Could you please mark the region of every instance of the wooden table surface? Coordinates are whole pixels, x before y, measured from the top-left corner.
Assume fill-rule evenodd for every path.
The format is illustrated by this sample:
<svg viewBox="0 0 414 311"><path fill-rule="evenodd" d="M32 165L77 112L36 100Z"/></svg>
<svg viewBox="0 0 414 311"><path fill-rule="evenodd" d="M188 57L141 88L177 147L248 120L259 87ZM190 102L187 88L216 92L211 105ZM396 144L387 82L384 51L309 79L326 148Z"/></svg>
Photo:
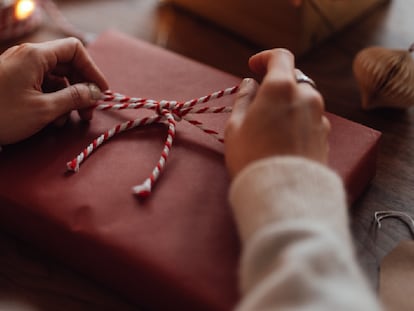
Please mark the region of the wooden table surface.
<svg viewBox="0 0 414 311"><path fill-rule="evenodd" d="M412 18L414 0L394 0L382 6L330 40L316 48L298 61L298 66L315 80L326 101L327 110L383 132L378 161L377 175L364 195L350 210L354 237L360 262L375 288L378 280L378 264L382 257L403 239L412 239L408 226L398 220L386 220L381 231L374 230L373 213L380 210L396 210L414 214L414 164L414 109L399 112L393 111L366 112L361 109L359 93L352 74L352 62L356 53L365 46L374 45L405 49L414 41L414 22ZM92 33L99 33L109 28L116 29L136 37L165 47L171 50L239 76L248 76L247 58L260 49L220 28L179 9L157 5L157 0L80 0L74 1L55 1L69 20L79 28ZM0 231L0 310L21 311L82 310L143 310L110 290L46 256L26 242ZM33 34L11 44L27 41L37 42L62 37L50 22ZM4 43L0 48L7 48Z"/></svg>

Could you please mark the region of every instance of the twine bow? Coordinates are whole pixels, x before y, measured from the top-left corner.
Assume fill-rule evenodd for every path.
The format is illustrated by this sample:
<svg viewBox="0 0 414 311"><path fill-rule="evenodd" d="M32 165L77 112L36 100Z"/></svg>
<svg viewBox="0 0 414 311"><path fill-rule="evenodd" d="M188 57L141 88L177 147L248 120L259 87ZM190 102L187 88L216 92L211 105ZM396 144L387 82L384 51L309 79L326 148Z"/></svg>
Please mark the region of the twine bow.
<svg viewBox="0 0 414 311"><path fill-rule="evenodd" d="M67 169L71 171L77 172L81 163L95 150L101 145L119 133L141 126L157 123L167 123L168 127L168 134L161 155L157 164L152 171L151 175L142 183L132 188L133 193L141 197L145 197L149 196L155 183L164 169L174 140L176 129L176 122L184 120L195 126L204 132L215 137L218 141L223 143L224 139L215 131L204 127L203 123L188 116L189 114L212 113L220 113L231 112L232 108L227 106L213 107L198 107L198 105L229 95L236 93L239 87L235 86L222 90L218 91L202 97L183 102L163 100L159 101L150 99L131 97L109 91L104 92L102 98L103 103L99 104L95 109L104 111L111 110L136 109L144 108L156 111L155 116L145 117L127 121L112 128L99 136L90 144L75 158L67 163Z"/></svg>
<svg viewBox="0 0 414 311"><path fill-rule="evenodd" d="M67 20L53 0L34 0L31 2L13 1L0 1L0 41L15 39L34 31L44 22L45 17L48 17L51 21L58 29L60 31L67 36L73 36L78 38L85 44L91 41L95 36L95 35L81 31L76 28ZM24 16L18 17L16 13L19 5L28 16Z"/></svg>

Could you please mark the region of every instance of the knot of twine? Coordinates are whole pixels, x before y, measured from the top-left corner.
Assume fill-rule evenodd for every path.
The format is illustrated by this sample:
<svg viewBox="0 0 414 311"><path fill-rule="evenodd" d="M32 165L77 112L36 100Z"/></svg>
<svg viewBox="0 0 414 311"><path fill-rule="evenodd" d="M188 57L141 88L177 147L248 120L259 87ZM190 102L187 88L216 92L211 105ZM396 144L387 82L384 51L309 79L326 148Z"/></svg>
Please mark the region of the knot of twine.
<svg viewBox="0 0 414 311"><path fill-rule="evenodd" d="M96 109L104 111L113 110L136 109L146 108L157 112L154 116L140 118L119 124L105 132L95 139L77 156L72 160L67 163L67 170L78 172L80 165L94 150L117 134L141 126L158 123L163 123L168 125L168 134L161 155L157 164L152 171L151 175L142 183L137 185L132 188L133 193L143 198L150 195L154 184L158 179L161 173L164 169L174 140L176 129L176 123L184 120L217 139L221 144L225 140L215 131L204 127L203 123L188 116L190 114L213 113L222 113L231 112L232 108L227 106L213 107L197 107L199 105L224 96L233 94L237 92L239 87L235 86L222 90L218 91L202 97L183 102L164 100L159 101L150 99L131 97L109 91L103 92L102 97L103 103L97 105Z"/></svg>

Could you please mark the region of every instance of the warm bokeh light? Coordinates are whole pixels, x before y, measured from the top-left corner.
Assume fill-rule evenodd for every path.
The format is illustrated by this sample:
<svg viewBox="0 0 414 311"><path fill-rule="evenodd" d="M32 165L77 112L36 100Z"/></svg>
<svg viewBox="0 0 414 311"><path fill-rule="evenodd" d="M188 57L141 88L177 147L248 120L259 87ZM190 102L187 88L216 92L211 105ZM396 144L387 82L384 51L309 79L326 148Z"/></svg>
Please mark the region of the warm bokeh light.
<svg viewBox="0 0 414 311"><path fill-rule="evenodd" d="M20 20L26 19L27 18L32 14L35 8L35 2L32 0L19 0L16 5L15 8L15 17Z"/></svg>

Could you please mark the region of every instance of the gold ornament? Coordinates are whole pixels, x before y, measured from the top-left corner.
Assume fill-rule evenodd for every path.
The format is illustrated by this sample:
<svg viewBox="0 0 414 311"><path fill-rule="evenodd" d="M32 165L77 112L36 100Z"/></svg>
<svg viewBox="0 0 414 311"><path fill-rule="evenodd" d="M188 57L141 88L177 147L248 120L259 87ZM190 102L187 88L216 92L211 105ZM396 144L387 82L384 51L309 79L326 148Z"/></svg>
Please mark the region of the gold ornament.
<svg viewBox="0 0 414 311"><path fill-rule="evenodd" d="M382 107L386 107L402 109L414 106L414 62L411 54L414 50L414 45L408 50L393 50L380 47L371 47L364 49L357 54L354 60L353 67L354 74L360 89L362 100L362 107L365 109L373 109Z"/></svg>

